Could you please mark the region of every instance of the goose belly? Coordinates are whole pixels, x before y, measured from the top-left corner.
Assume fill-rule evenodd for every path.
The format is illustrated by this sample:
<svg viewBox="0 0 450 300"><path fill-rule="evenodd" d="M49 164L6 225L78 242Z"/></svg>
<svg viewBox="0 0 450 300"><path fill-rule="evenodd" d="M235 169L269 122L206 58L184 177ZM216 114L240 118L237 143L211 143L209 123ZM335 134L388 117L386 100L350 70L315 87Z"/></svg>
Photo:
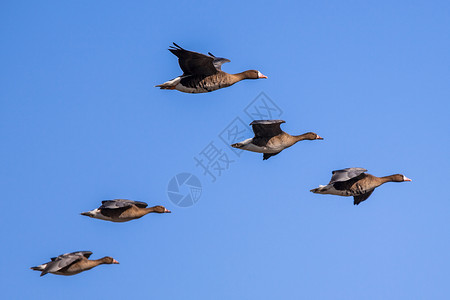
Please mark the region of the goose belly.
<svg viewBox="0 0 450 300"><path fill-rule="evenodd" d="M233 85L228 82L224 82L223 77L220 72L213 75L206 76L200 75L194 75L182 76L179 81L175 87L179 91L187 93L204 93L214 91L223 88Z"/></svg>
<svg viewBox="0 0 450 300"><path fill-rule="evenodd" d="M243 149L249 151L260 153L277 153L283 150L285 148L275 148L263 146L258 146L250 142L250 143L245 144L241 149Z"/></svg>
<svg viewBox="0 0 450 300"><path fill-rule="evenodd" d="M349 191L345 190L337 190L331 183L330 185L322 186L318 187L320 188L315 189L314 193L325 194L329 194L343 196L352 196L352 195Z"/></svg>
<svg viewBox="0 0 450 300"><path fill-rule="evenodd" d="M191 87L185 86L180 83L178 83L175 88L179 91L187 93L205 93L217 90L223 87L224 86L216 85L209 85L207 89L201 86L195 87Z"/></svg>
<svg viewBox="0 0 450 300"><path fill-rule="evenodd" d="M107 221L114 221L113 219L109 217L102 214L100 209L99 210L98 208L88 212L88 213L90 213L89 217L94 218Z"/></svg>
<svg viewBox="0 0 450 300"><path fill-rule="evenodd" d="M175 86L176 90L186 93L205 93L210 91L201 88L197 88L187 87L180 83Z"/></svg>
<svg viewBox="0 0 450 300"><path fill-rule="evenodd" d="M86 270L78 270L76 271L70 271L60 272L62 271L50 272L50 273L58 275L69 276L75 275L80 273Z"/></svg>
<svg viewBox="0 0 450 300"><path fill-rule="evenodd" d="M134 218L124 218L120 217L114 218L109 217L102 214L100 214L96 216L93 217L95 218L107 221L116 222L118 223L125 222L132 220Z"/></svg>

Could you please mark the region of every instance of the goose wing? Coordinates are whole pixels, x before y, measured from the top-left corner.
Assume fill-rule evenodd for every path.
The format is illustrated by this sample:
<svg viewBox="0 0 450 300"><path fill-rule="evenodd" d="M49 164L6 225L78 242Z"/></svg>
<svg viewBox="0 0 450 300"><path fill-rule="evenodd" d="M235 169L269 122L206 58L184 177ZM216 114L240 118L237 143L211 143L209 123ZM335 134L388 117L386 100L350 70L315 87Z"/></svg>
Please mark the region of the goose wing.
<svg viewBox="0 0 450 300"><path fill-rule="evenodd" d="M249 124L252 126L253 131L255 134L255 138L270 138L277 135L281 134L283 132L281 129L280 125L286 122L283 120L256 120Z"/></svg>
<svg viewBox="0 0 450 300"><path fill-rule="evenodd" d="M266 160L273 156L274 156L280 153L281 151L280 152L272 153L263 153L263 160Z"/></svg>
<svg viewBox="0 0 450 300"><path fill-rule="evenodd" d="M231 61L225 58L216 57L211 54L207 55L200 53L186 50L181 47L173 42L174 46L170 46L169 52L170 51L178 57L179 65L183 72L183 76L192 75L202 75L207 76L215 74L221 71L221 67L223 63L229 62Z"/></svg>
<svg viewBox="0 0 450 300"><path fill-rule="evenodd" d="M360 175L365 172L367 172L367 170L363 168L347 168L345 169L332 171L332 177L329 183L330 184L332 184L336 182L340 182L347 181Z"/></svg>
<svg viewBox="0 0 450 300"><path fill-rule="evenodd" d="M372 193L375 190L373 189L368 192L364 194L356 196L354 196L354 205L358 205L363 201L364 201L369 198Z"/></svg>
<svg viewBox="0 0 450 300"><path fill-rule="evenodd" d="M115 209L127 207L134 205L140 208L144 208L148 206L148 204L144 202L124 199L115 199L113 200L108 200L102 201L102 206L101 204L100 209Z"/></svg>

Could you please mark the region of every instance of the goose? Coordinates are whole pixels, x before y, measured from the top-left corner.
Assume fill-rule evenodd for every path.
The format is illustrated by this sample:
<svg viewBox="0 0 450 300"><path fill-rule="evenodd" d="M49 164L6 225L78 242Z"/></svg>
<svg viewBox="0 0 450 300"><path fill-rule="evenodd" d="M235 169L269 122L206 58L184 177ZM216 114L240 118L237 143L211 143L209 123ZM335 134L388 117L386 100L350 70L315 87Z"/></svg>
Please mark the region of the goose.
<svg viewBox="0 0 450 300"><path fill-rule="evenodd" d="M320 194L329 194L343 196L353 196L354 200L353 204L358 205L370 197L374 189L387 182L396 182L413 181L402 174L396 174L382 177L378 177L365 173L367 170L363 168L347 168L345 169L332 171L332 177L328 185L324 186L320 186L309 191Z"/></svg>
<svg viewBox="0 0 450 300"><path fill-rule="evenodd" d="M309 132L301 135L293 136L288 134L281 130L280 125L286 122L283 120L254 120L251 124L255 137L231 145L231 147L254 152L263 153L263 160L266 160L278 154L283 150L302 140L322 140L324 139L315 133Z"/></svg>
<svg viewBox="0 0 450 300"><path fill-rule="evenodd" d="M81 213L82 215L98 219L110 221L115 222L126 222L131 220L140 218L149 213L171 213L171 211L160 205L147 208L148 204L144 202L128 200L126 199L115 199L113 200L108 200L102 201L102 205L98 208L90 211Z"/></svg>
<svg viewBox="0 0 450 300"><path fill-rule="evenodd" d="M94 260L87 259L92 255L92 251L78 251L76 252L68 253L60 255L56 257L51 258L51 261L40 265L35 267L31 267L32 270L41 271L40 277L49 273L68 276L77 274L91 269L99 265L104 264L118 264L120 263L111 257L107 256L100 259Z"/></svg>
<svg viewBox="0 0 450 300"><path fill-rule="evenodd" d="M229 59L217 57L208 52L208 55L186 50L175 43L169 50L178 57L178 62L184 74L164 83L156 86L161 89L176 90L187 93L204 93L209 92L230 86L244 79L259 79L268 77L255 70L249 70L235 74L229 74L221 70L221 65L230 61Z"/></svg>

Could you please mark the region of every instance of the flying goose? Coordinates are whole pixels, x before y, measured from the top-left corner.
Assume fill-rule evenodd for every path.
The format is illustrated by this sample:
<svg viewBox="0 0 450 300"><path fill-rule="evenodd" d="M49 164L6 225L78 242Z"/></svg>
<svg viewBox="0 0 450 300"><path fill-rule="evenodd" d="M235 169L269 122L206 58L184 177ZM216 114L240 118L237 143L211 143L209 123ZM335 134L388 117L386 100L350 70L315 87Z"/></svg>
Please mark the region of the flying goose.
<svg viewBox="0 0 450 300"><path fill-rule="evenodd" d="M396 182L413 181L401 174L398 174L381 177L377 177L370 174L364 173L368 170L361 168L347 168L340 170L336 170L332 172L332 177L328 185L319 187L310 191L314 193L338 195L341 196L354 196L354 205L357 205L368 198L373 193L374 189L387 182Z"/></svg>
<svg viewBox="0 0 450 300"><path fill-rule="evenodd" d="M231 145L231 147L254 152L263 153L263 160L266 160L272 156L279 154L283 150L302 140L322 140L324 139L315 133L311 132L296 136L292 136L281 130L280 125L286 121L280 120L256 120L249 124L252 126L255 137Z"/></svg>
<svg viewBox="0 0 450 300"><path fill-rule="evenodd" d="M91 251L79 251L60 255L57 257L51 258L51 261L35 267L31 267L32 270L41 271L40 276L44 276L48 273L59 275L64 275L68 276L77 274L84 271L89 270L99 265L104 264L119 264L119 262L112 258L107 256L100 259L94 260L88 260L92 253Z"/></svg>
<svg viewBox="0 0 450 300"><path fill-rule="evenodd" d="M216 57L208 51L208 55L186 50L174 43L175 48L171 45L169 50L178 57L179 64L184 74L160 85L155 85L161 89L176 90L187 93L202 93L209 92L230 86L244 79L251 79L268 78L256 70L250 70L235 74L229 74L221 70L221 65L231 61L225 58Z"/></svg>
<svg viewBox="0 0 450 300"><path fill-rule="evenodd" d="M160 205L147 208L148 204L144 202L128 200L124 199L116 199L112 200L108 200L102 201L102 205L98 208L90 211L81 213L81 215L89 216L89 217L115 222L124 222L140 218L149 213L171 213L171 211Z"/></svg>

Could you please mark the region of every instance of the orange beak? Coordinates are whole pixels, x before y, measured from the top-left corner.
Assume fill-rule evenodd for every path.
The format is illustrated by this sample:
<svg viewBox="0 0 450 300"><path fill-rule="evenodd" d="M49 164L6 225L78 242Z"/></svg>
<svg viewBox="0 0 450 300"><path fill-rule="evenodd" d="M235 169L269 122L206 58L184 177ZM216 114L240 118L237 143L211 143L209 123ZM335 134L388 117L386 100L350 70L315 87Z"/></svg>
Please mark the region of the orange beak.
<svg viewBox="0 0 450 300"><path fill-rule="evenodd" d="M319 134L316 139L321 140L325 139L324 138L319 136Z"/></svg>
<svg viewBox="0 0 450 300"><path fill-rule="evenodd" d="M412 179L410 179L406 177L405 176L404 181L412 181Z"/></svg>
<svg viewBox="0 0 450 300"><path fill-rule="evenodd" d="M119 262L117 260L113 259L113 264L119 264Z"/></svg>
<svg viewBox="0 0 450 300"><path fill-rule="evenodd" d="M258 73L258 78L262 78L267 79L268 77L259 72L258 71L259 75Z"/></svg>

